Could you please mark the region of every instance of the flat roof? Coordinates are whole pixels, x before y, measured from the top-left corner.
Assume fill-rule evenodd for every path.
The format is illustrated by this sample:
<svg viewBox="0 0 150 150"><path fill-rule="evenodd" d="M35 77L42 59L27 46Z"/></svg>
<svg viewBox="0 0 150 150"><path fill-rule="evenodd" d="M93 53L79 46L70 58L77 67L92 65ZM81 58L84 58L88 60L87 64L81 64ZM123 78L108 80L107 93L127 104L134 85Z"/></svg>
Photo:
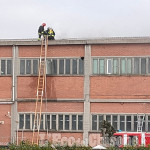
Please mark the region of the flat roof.
<svg viewBox="0 0 150 150"><path fill-rule="evenodd" d="M99 44L139 44L150 43L150 37L107 37L109 38L104 38L88 39L62 39L50 40L48 41L48 45L84 45L88 44L92 45ZM36 46L41 45L41 41L39 41L36 39L0 39L0 44L1 46L22 45L34 45Z"/></svg>

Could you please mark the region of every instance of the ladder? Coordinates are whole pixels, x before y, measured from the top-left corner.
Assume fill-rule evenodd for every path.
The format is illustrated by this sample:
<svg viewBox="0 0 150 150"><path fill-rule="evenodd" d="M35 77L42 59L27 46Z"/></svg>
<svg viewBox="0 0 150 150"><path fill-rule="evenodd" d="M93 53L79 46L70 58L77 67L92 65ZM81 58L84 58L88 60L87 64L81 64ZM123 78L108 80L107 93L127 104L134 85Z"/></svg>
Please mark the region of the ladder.
<svg viewBox="0 0 150 150"><path fill-rule="evenodd" d="M40 60L38 74L38 81L37 88L36 103L34 117L33 131L32 140L32 144L34 143L38 145L39 143L39 134L41 121L42 105L43 101L44 91L46 87L45 88L46 74L46 62L47 52L48 42L48 38L46 35L45 39L41 39L41 47Z"/></svg>
<svg viewBox="0 0 150 150"><path fill-rule="evenodd" d="M137 132L142 132L143 124L143 123L145 119L145 114L137 114Z"/></svg>

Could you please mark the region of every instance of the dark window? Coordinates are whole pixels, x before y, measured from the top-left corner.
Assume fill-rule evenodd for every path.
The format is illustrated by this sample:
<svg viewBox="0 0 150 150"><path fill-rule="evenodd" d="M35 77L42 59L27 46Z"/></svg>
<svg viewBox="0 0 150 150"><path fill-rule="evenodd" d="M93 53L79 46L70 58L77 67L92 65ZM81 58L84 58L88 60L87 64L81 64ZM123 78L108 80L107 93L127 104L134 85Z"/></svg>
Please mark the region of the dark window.
<svg viewBox="0 0 150 150"><path fill-rule="evenodd" d="M65 72L66 74L70 74L70 59L66 59Z"/></svg>
<svg viewBox="0 0 150 150"><path fill-rule="evenodd" d="M58 129L61 130L63 130L63 115L59 115L58 117L59 121L59 125Z"/></svg>
<svg viewBox="0 0 150 150"><path fill-rule="evenodd" d="M6 68L5 70L6 66L6 61L5 60L1 60L1 75L5 75L6 73Z"/></svg>
<svg viewBox="0 0 150 150"><path fill-rule="evenodd" d="M11 74L12 66L12 61L11 60L7 60L7 74Z"/></svg>
<svg viewBox="0 0 150 150"><path fill-rule="evenodd" d="M57 61L58 60L54 59L52 61L52 74L57 74Z"/></svg>
<svg viewBox="0 0 150 150"><path fill-rule="evenodd" d="M150 58L148 58L148 73L150 73Z"/></svg>
<svg viewBox="0 0 150 150"><path fill-rule="evenodd" d="M38 60L33 60L33 74L36 75L38 74Z"/></svg>
<svg viewBox="0 0 150 150"><path fill-rule="evenodd" d="M78 130L83 130L83 116L82 115L78 115Z"/></svg>
<svg viewBox="0 0 150 150"><path fill-rule="evenodd" d="M137 131L137 116L134 116L134 131Z"/></svg>
<svg viewBox="0 0 150 150"><path fill-rule="evenodd" d="M43 115L42 113L41 117L40 121L41 119L40 124L40 129L43 129ZM39 115L39 117L40 117L40 116Z"/></svg>
<svg viewBox="0 0 150 150"><path fill-rule="evenodd" d="M141 61L141 74L146 74L146 58L142 58Z"/></svg>
<svg viewBox="0 0 150 150"><path fill-rule="evenodd" d="M59 61L59 74L64 74L64 61L65 60L61 59Z"/></svg>
<svg viewBox="0 0 150 150"><path fill-rule="evenodd" d="M56 115L52 115L52 129L56 130Z"/></svg>
<svg viewBox="0 0 150 150"><path fill-rule="evenodd" d="M126 131L131 131L131 116L126 116Z"/></svg>
<svg viewBox="0 0 150 150"><path fill-rule="evenodd" d="M19 116L19 129L23 129L24 125L24 116L25 115L21 114Z"/></svg>
<svg viewBox="0 0 150 150"><path fill-rule="evenodd" d="M92 130L97 130L97 115L92 115Z"/></svg>
<svg viewBox="0 0 150 150"><path fill-rule="evenodd" d="M26 60L26 74L31 74L31 60Z"/></svg>
<svg viewBox="0 0 150 150"><path fill-rule="evenodd" d="M45 117L45 128L48 129L46 128L50 129L50 115L46 114Z"/></svg>
<svg viewBox="0 0 150 150"><path fill-rule="evenodd" d="M56 130L56 115L52 115L52 129Z"/></svg>
<svg viewBox="0 0 150 150"><path fill-rule="evenodd" d="M106 121L110 123L111 125L111 115L106 115Z"/></svg>
<svg viewBox="0 0 150 150"><path fill-rule="evenodd" d="M72 74L77 74L77 60L75 59L73 59L72 66Z"/></svg>
<svg viewBox="0 0 150 150"><path fill-rule="evenodd" d="M30 114L26 114L25 117L25 129L30 129Z"/></svg>
<svg viewBox="0 0 150 150"><path fill-rule="evenodd" d="M25 74L25 60L20 60L20 74L23 74L21 75Z"/></svg>
<svg viewBox="0 0 150 150"><path fill-rule="evenodd" d="M103 120L103 115L99 115L99 130L101 130L103 121L104 119Z"/></svg>
<svg viewBox="0 0 150 150"><path fill-rule="evenodd" d="M79 74L84 74L84 59L79 59Z"/></svg>
<svg viewBox="0 0 150 150"><path fill-rule="evenodd" d="M112 74L112 61L113 60L109 59L107 61L107 74Z"/></svg>
<svg viewBox="0 0 150 150"><path fill-rule="evenodd" d="M134 58L134 74L139 74L139 58Z"/></svg>
<svg viewBox="0 0 150 150"><path fill-rule="evenodd" d="M125 131L125 116L120 116L120 130Z"/></svg>
<svg viewBox="0 0 150 150"><path fill-rule="evenodd" d="M72 115L72 130L76 130L76 120L77 122L76 118L77 119L76 116L77 115Z"/></svg>
<svg viewBox="0 0 150 150"><path fill-rule="evenodd" d="M112 118L112 124L115 130L117 130L117 125L118 119L117 115L113 115Z"/></svg>
<svg viewBox="0 0 150 150"><path fill-rule="evenodd" d="M148 132L150 132L150 116L148 116Z"/></svg>
<svg viewBox="0 0 150 150"><path fill-rule="evenodd" d="M69 115L65 115L65 130L69 130Z"/></svg>

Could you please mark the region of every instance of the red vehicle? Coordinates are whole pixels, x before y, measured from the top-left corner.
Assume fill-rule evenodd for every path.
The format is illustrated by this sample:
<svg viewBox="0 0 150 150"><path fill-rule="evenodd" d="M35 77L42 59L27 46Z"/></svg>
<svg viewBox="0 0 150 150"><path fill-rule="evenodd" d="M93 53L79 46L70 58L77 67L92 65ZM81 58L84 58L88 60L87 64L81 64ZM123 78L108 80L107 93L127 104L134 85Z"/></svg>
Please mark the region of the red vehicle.
<svg viewBox="0 0 150 150"><path fill-rule="evenodd" d="M113 136L114 140L113 138L112 141L113 146L122 147L130 145L131 146L143 146L148 147L146 146L150 145L150 133L144 132L116 132L118 133L114 133L114 138Z"/></svg>

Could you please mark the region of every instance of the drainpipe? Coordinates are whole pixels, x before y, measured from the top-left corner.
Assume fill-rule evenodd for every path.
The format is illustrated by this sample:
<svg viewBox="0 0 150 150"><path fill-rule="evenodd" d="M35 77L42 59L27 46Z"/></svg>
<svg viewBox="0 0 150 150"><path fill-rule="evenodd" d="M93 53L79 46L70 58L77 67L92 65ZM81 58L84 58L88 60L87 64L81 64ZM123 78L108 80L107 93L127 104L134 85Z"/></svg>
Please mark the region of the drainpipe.
<svg viewBox="0 0 150 150"><path fill-rule="evenodd" d="M13 80L12 87L13 85L12 90L12 100L14 103L15 99L15 45L13 45Z"/></svg>

